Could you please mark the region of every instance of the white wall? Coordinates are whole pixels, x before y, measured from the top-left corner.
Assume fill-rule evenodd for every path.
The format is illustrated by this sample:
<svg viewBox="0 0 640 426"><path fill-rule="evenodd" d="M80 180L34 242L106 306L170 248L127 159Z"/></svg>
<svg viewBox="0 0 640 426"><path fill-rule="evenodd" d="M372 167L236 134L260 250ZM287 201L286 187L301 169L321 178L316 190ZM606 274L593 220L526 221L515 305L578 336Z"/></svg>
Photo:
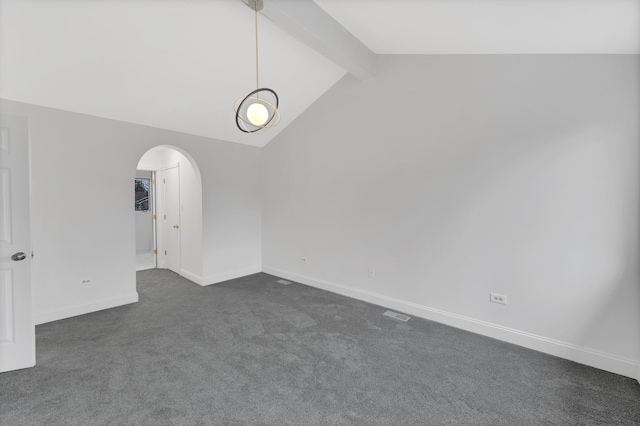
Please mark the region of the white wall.
<svg viewBox="0 0 640 426"><path fill-rule="evenodd" d="M32 249L36 252L32 267L34 310L36 324L136 301L135 274L135 235L131 183L139 160L146 151L157 145L173 145L206 163L201 169L203 198L209 201L203 205L203 278L240 276L261 270L261 246L258 171L260 155L257 148L57 110L3 100L0 104L0 114L28 116L30 129L32 192ZM88 194L94 194L93 202L88 208L83 201ZM91 277L93 285L81 286L80 280Z"/></svg>
<svg viewBox="0 0 640 426"><path fill-rule="evenodd" d="M639 56L493 56L382 56L377 77L364 83L346 76L263 150L262 178L263 262L265 271L564 357L629 376L636 376L640 353L640 295L638 273ZM490 291L508 296L508 306L488 302ZM375 279L366 276L370 267L375 268Z"/></svg>
<svg viewBox="0 0 640 426"><path fill-rule="evenodd" d="M202 178L202 278L207 284L263 270L314 285L628 375L634 375L640 356L640 292L638 282L638 206L639 60L637 56L483 56L381 57L378 77L365 83L346 77L263 150L230 143L9 101L0 100L0 114L28 116L31 140L33 285L35 322L41 323L136 301L134 212L131 206L131 180L141 155L156 145L173 145L197 159ZM508 295L507 306L488 303L489 291ZM78 194L96 194L90 214ZM375 279L367 278L367 268L375 267ZM89 287L79 285L87 277L94 281Z"/></svg>

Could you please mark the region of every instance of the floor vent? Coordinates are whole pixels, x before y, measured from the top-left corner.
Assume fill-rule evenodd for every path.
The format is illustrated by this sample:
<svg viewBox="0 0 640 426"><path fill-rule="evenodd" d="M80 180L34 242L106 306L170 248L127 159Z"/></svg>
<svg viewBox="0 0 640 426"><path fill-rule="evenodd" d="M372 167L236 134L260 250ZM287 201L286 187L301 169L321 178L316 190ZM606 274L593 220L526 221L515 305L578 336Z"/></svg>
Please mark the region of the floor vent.
<svg viewBox="0 0 640 426"><path fill-rule="evenodd" d="M283 279L279 279L281 280L277 280L276 282L283 285L287 285L291 284L291 282Z"/></svg>
<svg viewBox="0 0 640 426"><path fill-rule="evenodd" d="M401 321L406 322L412 317L409 317L409 316L391 311L386 311L383 315L396 319Z"/></svg>

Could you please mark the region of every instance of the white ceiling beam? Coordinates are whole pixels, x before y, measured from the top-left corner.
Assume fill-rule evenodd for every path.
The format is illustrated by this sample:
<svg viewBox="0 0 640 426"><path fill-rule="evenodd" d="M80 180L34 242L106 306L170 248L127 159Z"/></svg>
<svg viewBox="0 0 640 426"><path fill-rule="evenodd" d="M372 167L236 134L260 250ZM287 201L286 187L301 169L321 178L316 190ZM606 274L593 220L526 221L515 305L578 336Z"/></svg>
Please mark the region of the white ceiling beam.
<svg viewBox="0 0 640 426"><path fill-rule="evenodd" d="M375 75L376 65L376 55L366 46L311 0L265 0L261 13L285 31L336 64L355 76L363 80L369 79ZM241 0L246 3L251 0Z"/></svg>

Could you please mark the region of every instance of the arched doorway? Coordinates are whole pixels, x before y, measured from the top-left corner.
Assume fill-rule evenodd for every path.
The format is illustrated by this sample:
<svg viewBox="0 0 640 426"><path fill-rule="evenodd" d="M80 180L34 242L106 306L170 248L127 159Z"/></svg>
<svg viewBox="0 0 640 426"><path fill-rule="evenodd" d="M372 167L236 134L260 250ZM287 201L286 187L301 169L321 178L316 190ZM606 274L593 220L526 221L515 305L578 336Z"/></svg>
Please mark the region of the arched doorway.
<svg viewBox="0 0 640 426"><path fill-rule="evenodd" d="M148 179L149 185L148 199L137 193L136 210L136 257L139 269L153 267L169 269L199 284L202 280L202 183L199 169L193 158L185 151L174 146L162 145L148 150L141 158L137 166L135 183L137 189L141 189L139 180Z"/></svg>

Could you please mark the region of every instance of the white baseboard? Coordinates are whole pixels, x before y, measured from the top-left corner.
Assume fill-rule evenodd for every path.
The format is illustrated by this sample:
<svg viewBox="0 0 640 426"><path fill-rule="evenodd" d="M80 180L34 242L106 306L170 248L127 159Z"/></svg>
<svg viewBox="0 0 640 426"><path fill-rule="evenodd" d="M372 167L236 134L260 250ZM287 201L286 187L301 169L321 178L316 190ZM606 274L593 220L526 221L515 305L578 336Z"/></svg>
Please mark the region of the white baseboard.
<svg viewBox="0 0 640 426"><path fill-rule="evenodd" d="M205 282L203 277L199 275L192 273L189 271L182 269L180 271L180 275L189 280L193 282L202 286L206 284L203 283Z"/></svg>
<svg viewBox="0 0 640 426"><path fill-rule="evenodd" d="M183 269L180 270L179 275L201 286L206 286L249 275L262 272L262 267L254 267L245 269L228 271L226 272L206 277L206 278L202 276Z"/></svg>
<svg viewBox="0 0 640 426"><path fill-rule="evenodd" d="M223 273L209 276L205 279L201 285L205 286L214 284L237 278L262 272L263 268L259 266L245 269L228 271Z"/></svg>
<svg viewBox="0 0 640 426"><path fill-rule="evenodd" d="M511 343L614 373L640 380L640 364L638 360L634 360L606 353L545 337L437 309L424 306L411 302L327 281L298 274L267 266L263 266L261 271L280 277L339 294L361 300L423 318Z"/></svg>
<svg viewBox="0 0 640 426"><path fill-rule="evenodd" d="M80 304L73 305L58 309L47 311L34 315L34 321L35 325L38 325L63 319L98 311L138 302L138 293L136 292L127 295L98 300Z"/></svg>

